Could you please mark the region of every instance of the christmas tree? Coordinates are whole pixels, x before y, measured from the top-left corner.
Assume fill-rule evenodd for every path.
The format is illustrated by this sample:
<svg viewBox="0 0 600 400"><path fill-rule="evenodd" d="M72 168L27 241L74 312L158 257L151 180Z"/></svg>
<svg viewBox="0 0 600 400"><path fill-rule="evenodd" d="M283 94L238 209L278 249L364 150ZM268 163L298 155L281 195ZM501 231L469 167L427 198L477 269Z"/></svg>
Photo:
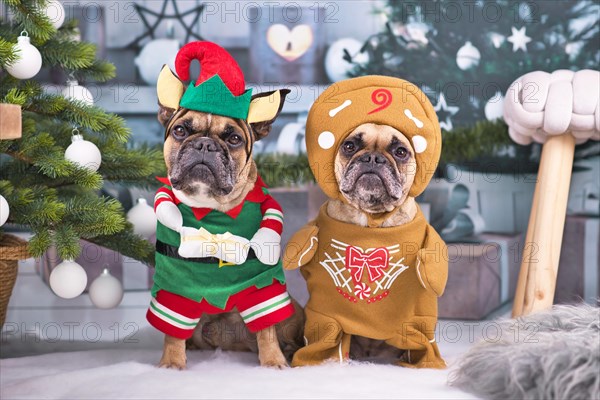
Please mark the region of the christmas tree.
<svg viewBox="0 0 600 400"><path fill-rule="evenodd" d="M84 239L142 261L151 262L154 250L149 242L134 233L118 200L99 194L106 182L146 187L153 184L153 176L163 170L162 154L158 149L128 146L129 130L120 117L110 114L75 96L48 93L40 83L32 78L37 73L39 57L31 46L35 47L41 55L42 67L61 71L80 82L105 82L115 76L115 67L108 62L96 58L96 45L78 40L77 20L63 21L61 15L55 15L60 21L50 19L49 5L63 7L55 2L43 0L4 0L7 11L0 25L0 103L22 106L22 137L14 140L0 140L0 194L10 208L8 222L29 229L34 234L29 242L29 251L34 256L40 256L53 244L62 259L74 259L80 252L79 239ZM7 113L5 106L2 118L6 120L16 117Z"/></svg>
<svg viewBox="0 0 600 400"><path fill-rule="evenodd" d="M502 97L511 83L521 75L535 70L552 71L559 69L598 69L600 61L599 6L595 1L554 0L550 1L463 1L429 0L425 1L388 1L386 7L379 11L387 21L385 31L370 37L361 50L369 55L369 61L361 64L355 62L354 75L380 74L400 77L420 85L435 105L443 130L451 130L458 125L471 124L486 118L492 120L502 115ZM351 54L346 54L346 59L352 59Z"/></svg>

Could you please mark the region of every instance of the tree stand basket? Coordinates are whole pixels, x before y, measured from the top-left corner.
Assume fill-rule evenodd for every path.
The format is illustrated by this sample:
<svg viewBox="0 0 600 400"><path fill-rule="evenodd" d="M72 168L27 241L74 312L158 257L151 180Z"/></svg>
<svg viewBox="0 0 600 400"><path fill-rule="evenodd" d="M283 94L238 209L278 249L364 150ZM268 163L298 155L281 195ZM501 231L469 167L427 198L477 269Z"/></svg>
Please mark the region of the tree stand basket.
<svg viewBox="0 0 600 400"><path fill-rule="evenodd" d="M6 317L8 305L16 279L18 270L18 261L29 258L27 242L24 240L12 235L5 234L0 237L0 329L3 325Z"/></svg>

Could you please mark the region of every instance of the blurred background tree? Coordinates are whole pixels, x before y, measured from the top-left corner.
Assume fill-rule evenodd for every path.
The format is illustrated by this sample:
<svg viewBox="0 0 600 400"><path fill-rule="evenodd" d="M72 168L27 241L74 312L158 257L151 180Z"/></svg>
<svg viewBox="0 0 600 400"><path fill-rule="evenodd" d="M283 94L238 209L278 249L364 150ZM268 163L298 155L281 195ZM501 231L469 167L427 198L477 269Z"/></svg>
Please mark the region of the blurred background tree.
<svg viewBox="0 0 600 400"><path fill-rule="evenodd" d="M421 86L434 104L443 129L450 130L459 125L470 125L483 119L494 120L502 115L502 96L515 79L528 72L538 70L551 71L559 69L598 69L600 62L600 4L596 1L553 0L549 1L475 1L422 0L418 1L388 1L386 6L378 11L387 22L384 31L369 38L361 50L369 55L367 62L355 63L353 76L378 74L401 77Z"/></svg>

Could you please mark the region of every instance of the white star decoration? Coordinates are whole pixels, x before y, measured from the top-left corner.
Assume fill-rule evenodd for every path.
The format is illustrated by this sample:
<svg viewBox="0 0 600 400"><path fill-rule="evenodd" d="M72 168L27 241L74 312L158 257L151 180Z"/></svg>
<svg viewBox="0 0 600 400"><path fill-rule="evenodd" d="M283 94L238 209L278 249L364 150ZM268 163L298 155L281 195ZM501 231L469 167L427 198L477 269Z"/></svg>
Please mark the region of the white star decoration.
<svg viewBox="0 0 600 400"><path fill-rule="evenodd" d="M527 53L527 48L526 46L532 39L526 35L526 27L524 26L518 30L514 27L511 27L512 35L506 39L513 44L513 53L520 49Z"/></svg>
<svg viewBox="0 0 600 400"><path fill-rule="evenodd" d="M453 130L453 125L451 119L452 115L453 116L459 111L459 107L455 106L449 106L447 105L445 97L443 93L440 94L438 101L434 109L438 115L439 119L440 127L448 131Z"/></svg>

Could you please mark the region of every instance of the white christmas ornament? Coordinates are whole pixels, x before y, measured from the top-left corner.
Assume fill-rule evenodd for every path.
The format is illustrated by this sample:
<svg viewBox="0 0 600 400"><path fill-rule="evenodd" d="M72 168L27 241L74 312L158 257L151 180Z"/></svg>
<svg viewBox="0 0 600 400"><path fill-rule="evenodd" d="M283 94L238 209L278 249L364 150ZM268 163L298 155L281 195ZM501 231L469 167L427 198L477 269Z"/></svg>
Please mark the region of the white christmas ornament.
<svg viewBox="0 0 600 400"><path fill-rule="evenodd" d="M9 205L5 198L1 195L0 196L0 227L4 225L6 222L9 216L10 212Z"/></svg>
<svg viewBox="0 0 600 400"><path fill-rule="evenodd" d="M500 48L505 41L506 40L505 36L500 34L496 32L489 33L489 37L492 43L495 48Z"/></svg>
<svg viewBox="0 0 600 400"><path fill-rule="evenodd" d="M92 302L97 308L104 309L109 309L117 307L121 302L124 294L122 283L116 278L110 274L109 270L105 268L101 274L92 282L89 288L89 295Z"/></svg>
<svg viewBox="0 0 600 400"><path fill-rule="evenodd" d="M343 38L333 43L328 50L325 59L325 68L327 76L333 83L348 78L348 74L354 65L344 59L344 50L348 51L354 62L362 64L369 61L369 55L365 52L360 52L363 44L357 40L352 38Z"/></svg>
<svg viewBox="0 0 600 400"><path fill-rule="evenodd" d="M481 57L479 50L468 41L458 50L456 58L456 62L458 66L461 70L467 70L475 67L479 64Z"/></svg>
<svg viewBox="0 0 600 400"><path fill-rule="evenodd" d="M93 96L89 90L83 86L79 85L76 80L69 80L66 87L62 91L63 96L72 100L79 101L84 103L89 106L93 106L94 102Z"/></svg>
<svg viewBox="0 0 600 400"><path fill-rule="evenodd" d="M86 168L92 171L96 171L99 169L101 162L101 154L99 149L94 143L84 140L82 135L76 134L72 138L72 144L65 150L65 158L81 167Z"/></svg>
<svg viewBox="0 0 600 400"><path fill-rule="evenodd" d="M63 6L60 1L56 0L49 0L46 5L45 9L43 11L54 27L57 31L63 24L65 20L65 10Z"/></svg>
<svg viewBox="0 0 600 400"><path fill-rule="evenodd" d="M570 56L569 57L570 60L574 60L580 53L585 44L583 41L578 41L576 42L570 42L565 45L565 53Z"/></svg>
<svg viewBox="0 0 600 400"><path fill-rule="evenodd" d="M497 92L493 97L489 99L485 106L484 110L485 116L487 120L492 121L503 118L503 112L504 98L500 92Z"/></svg>
<svg viewBox="0 0 600 400"><path fill-rule="evenodd" d="M134 61L138 69L143 80L150 85L156 85L157 83L159 74L163 65L167 64L173 70L175 70L175 62L176 56L180 48L180 42L174 39L157 39L149 42L145 45L138 56Z"/></svg>
<svg viewBox="0 0 600 400"><path fill-rule="evenodd" d="M14 48L14 49L19 58L15 62L10 65L5 66L6 71L12 76L18 79L24 80L33 78L34 76L38 74L42 66L42 57L38 49L31 44L30 39L25 31L18 37L18 41Z"/></svg>
<svg viewBox="0 0 600 400"><path fill-rule="evenodd" d="M147 238L151 236L156 232L157 220L153 207L149 206L145 198L140 198L135 206L131 208L127 214L127 220L134 226L134 233Z"/></svg>
<svg viewBox="0 0 600 400"><path fill-rule="evenodd" d="M87 275L82 266L72 260L65 260L54 268L51 273L49 279L50 286L53 292L58 296L62 298L69 299L77 297L85 290L87 283Z"/></svg>
<svg viewBox="0 0 600 400"><path fill-rule="evenodd" d="M406 25L406 29L409 36L411 40L416 42L424 46L428 44L427 35L429 31L429 26L422 22L411 22Z"/></svg>
<svg viewBox="0 0 600 400"><path fill-rule="evenodd" d="M513 44L513 52L520 50L527 52L527 48L526 46L532 39L526 35L526 27L524 26L518 30L514 27L511 27L512 35L506 39Z"/></svg>

